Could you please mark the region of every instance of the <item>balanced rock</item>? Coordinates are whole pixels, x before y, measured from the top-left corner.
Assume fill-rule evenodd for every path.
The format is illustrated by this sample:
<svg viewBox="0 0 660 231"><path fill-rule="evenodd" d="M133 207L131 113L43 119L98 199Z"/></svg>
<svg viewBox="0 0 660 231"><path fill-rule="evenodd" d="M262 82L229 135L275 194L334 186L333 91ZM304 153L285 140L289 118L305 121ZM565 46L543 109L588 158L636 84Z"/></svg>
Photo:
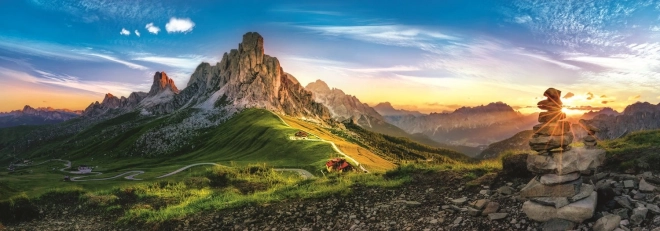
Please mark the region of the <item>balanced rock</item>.
<svg viewBox="0 0 660 231"><path fill-rule="evenodd" d="M542 184L538 181L536 179L532 179L520 192L520 196L524 198L539 197L572 197L580 192L580 188L582 184L582 179L580 178L574 181L563 184L553 185L546 185Z"/></svg>
<svg viewBox="0 0 660 231"><path fill-rule="evenodd" d="M575 222L581 222L592 217L596 207L597 197L597 193L593 191L590 196L582 200L572 203L560 208L556 208L553 206L542 205L531 201L528 201L523 204L523 211L530 219L543 222L556 218L563 219Z"/></svg>
<svg viewBox="0 0 660 231"><path fill-rule="evenodd" d="M543 110L546 110L551 112L556 111L560 111L562 107L562 105L561 101L558 101L550 99L545 99L547 100L543 100L537 103L537 107Z"/></svg>
<svg viewBox="0 0 660 231"><path fill-rule="evenodd" d="M599 149L589 149L578 147L579 148L574 148L568 151L558 152L554 152L552 156L540 155L529 155L527 159L527 165L529 170L534 173L541 174L553 173L560 175L565 175L570 173L579 172L596 169L598 167L605 161L605 150Z"/></svg>
<svg viewBox="0 0 660 231"><path fill-rule="evenodd" d="M567 146L571 144L573 140L573 135L562 135L560 136L542 136L534 137L530 139L529 144L532 150L538 151L545 150L551 150L553 149Z"/></svg>
<svg viewBox="0 0 660 231"><path fill-rule="evenodd" d="M553 88L549 88L544 92L543 96L547 97L548 99L552 99L558 101L560 101L561 93L561 91L557 89Z"/></svg>
<svg viewBox="0 0 660 231"><path fill-rule="evenodd" d="M541 124L535 125L533 128L534 134L553 136L560 136L564 134L570 133L571 125L572 124L568 121L560 121L556 122L552 122Z"/></svg>
<svg viewBox="0 0 660 231"><path fill-rule="evenodd" d="M580 177L580 173L574 172L576 173L565 174L567 175L547 174L543 175L539 178L539 182L546 185L550 185L562 183L576 180Z"/></svg>
<svg viewBox="0 0 660 231"><path fill-rule="evenodd" d="M538 122L543 123L549 123L556 122L562 120L566 118L566 114L560 111L551 111L547 112L543 112L539 113L539 115Z"/></svg>

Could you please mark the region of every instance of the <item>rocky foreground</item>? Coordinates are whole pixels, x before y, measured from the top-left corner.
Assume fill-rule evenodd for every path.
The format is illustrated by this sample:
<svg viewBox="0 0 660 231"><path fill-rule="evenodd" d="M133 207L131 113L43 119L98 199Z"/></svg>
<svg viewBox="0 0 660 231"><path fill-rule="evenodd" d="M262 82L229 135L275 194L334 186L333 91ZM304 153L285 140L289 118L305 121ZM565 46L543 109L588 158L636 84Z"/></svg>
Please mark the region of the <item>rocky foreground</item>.
<svg viewBox="0 0 660 231"><path fill-rule="evenodd" d="M562 220L554 220L544 223L530 221L520 209L524 201L520 199L520 191L526 184L529 178L505 178L491 174L469 183L459 173L451 172L417 174L412 182L399 188L387 189L356 186L349 195L317 199L285 201L267 205L253 206L202 214L156 226L150 225L119 225L113 222L117 216L89 215L85 208L72 201L65 206L61 205L46 206L42 219L6 226L7 230L202 230L654 230L660 230L660 210L657 205L660 201L658 191L651 182L660 180L658 176L648 173L638 175L599 173L591 180L598 180L596 184L599 197L598 209L594 217L578 224ZM469 186L475 182L484 182L475 186Z"/></svg>

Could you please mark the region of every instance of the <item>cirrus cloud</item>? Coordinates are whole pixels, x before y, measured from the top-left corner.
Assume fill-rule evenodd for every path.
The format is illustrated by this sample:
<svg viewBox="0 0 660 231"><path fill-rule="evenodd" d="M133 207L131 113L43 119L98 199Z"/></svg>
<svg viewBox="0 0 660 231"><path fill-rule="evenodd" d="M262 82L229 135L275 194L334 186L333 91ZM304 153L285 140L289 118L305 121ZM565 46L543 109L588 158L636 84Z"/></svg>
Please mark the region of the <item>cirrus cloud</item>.
<svg viewBox="0 0 660 231"><path fill-rule="evenodd" d="M185 33L190 32L192 31L194 26L195 26L195 23L188 18L180 18L172 17L165 27L167 32L170 33Z"/></svg>

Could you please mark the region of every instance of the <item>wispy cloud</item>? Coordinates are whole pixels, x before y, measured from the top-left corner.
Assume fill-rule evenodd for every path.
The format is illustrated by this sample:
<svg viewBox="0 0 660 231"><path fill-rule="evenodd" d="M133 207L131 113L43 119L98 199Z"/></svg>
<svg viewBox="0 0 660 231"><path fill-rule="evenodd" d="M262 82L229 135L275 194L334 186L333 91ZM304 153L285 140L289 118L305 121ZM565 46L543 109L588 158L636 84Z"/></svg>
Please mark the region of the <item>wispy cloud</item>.
<svg viewBox="0 0 660 231"><path fill-rule="evenodd" d="M180 18L172 17L165 27L167 32L170 33L184 33L191 32L196 24L193 21L188 18Z"/></svg>
<svg viewBox="0 0 660 231"><path fill-rule="evenodd" d="M571 97L575 96L575 94L571 92L568 92L567 94L562 97L562 98L566 99L573 98Z"/></svg>
<svg viewBox="0 0 660 231"><path fill-rule="evenodd" d="M56 0L49 1L39 0L32 0L31 3L48 10L64 12L80 18L87 17L92 17L98 14L103 18L109 18L117 21L128 22L132 22L136 20L155 20L160 18L164 15L185 15L190 11L191 7L184 5L180 5L176 7L172 7L170 3L157 0L144 0L140 1L126 0L86 0L70 1L66 0L62 1Z"/></svg>
<svg viewBox="0 0 660 231"><path fill-rule="evenodd" d="M637 100L641 98L641 95L634 95L636 96L632 96L628 98L628 100L633 101L633 100Z"/></svg>
<svg viewBox="0 0 660 231"><path fill-rule="evenodd" d="M145 29L147 29L150 33L154 34L158 34L160 32L160 28L156 26L155 27L153 23L148 23L147 25L146 23Z"/></svg>
<svg viewBox="0 0 660 231"><path fill-rule="evenodd" d="M90 53L86 55L102 58L113 62L114 62L122 64L130 68L134 69L143 70L147 70L148 68L144 66L126 61L120 59L115 57L103 54Z"/></svg>
<svg viewBox="0 0 660 231"><path fill-rule="evenodd" d="M111 92L120 95L127 95L134 91L135 86L131 84L114 82L81 80L80 78L68 75L56 74L50 72L39 70L35 70L35 74L39 76L32 75L25 72L22 72L0 67L0 74L5 77L24 82L34 84L43 84L53 86L63 87L83 91L97 93L102 93L102 94Z"/></svg>
<svg viewBox="0 0 660 231"><path fill-rule="evenodd" d="M140 34L138 30L135 30L134 32L138 38L139 36L140 38Z"/></svg>
<svg viewBox="0 0 660 231"><path fill-rule="evenodd" d="M191 71L202 62L206 60L210 60L211 58L200 56L189 56L173 57L155 56L150 54L146 54L147 56L132 57L132 60L142 61L154 63L179 68L186 69Z"/></svg>
<svg viewBox="0 0 660 231"><path fill-rule="evenodd" d="M122 30L120 32L121 35L129 36L130 35L130 31L129 31L124 28L122 28Z"/></svg>
<svg viewBox="0 0 660 231"><path fill-rule="evenodd" d="M335 11L319 10L310 10L295 8L279 8L271 10L275 12L294 13L308 14L321 15L335 16L339 16L344 15L340 12Z"/></svg>

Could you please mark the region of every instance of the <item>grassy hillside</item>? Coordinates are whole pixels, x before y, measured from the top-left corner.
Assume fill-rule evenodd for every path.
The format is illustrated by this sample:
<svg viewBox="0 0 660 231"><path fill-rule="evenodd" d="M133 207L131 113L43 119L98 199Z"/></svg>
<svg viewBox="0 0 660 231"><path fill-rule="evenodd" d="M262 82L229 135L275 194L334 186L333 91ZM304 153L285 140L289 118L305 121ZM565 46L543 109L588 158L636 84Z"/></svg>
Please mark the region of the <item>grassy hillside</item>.
<svg viewBox="0 0 660 231"><path fill-rule="evenodd" d="M632 133L624 137L614 140L598 141L599 145L607 150L606 167L627 172L658 171L657 166L660 166L660 130L651 130Z"/></svg>
<svg viewBox="0 0 660 231"><path fill-rule="evenodd" d="M166 117L153 120L140 117L136 114L128 114L97 124L73 137L32 145L27 152L16 154L20 157L30 157L36 164L48 159L57 158L71 160L74 167L83 164L98 167L94 170L105 174L89 178L104 178L128 171L139 170L147 172L136 178L147 179L168 173L189 164L204 162L208 162L231 166L246 166L250 164L264 164L269 167L288 168L302 168L314 173L323 168L326 159L340 155L328 143L317 141L295 141L288 138L299 130L287 126L274 114L265 110L249 109L235 116L218 126L202 130L192 139L192 143L166 155L158 156L126 156L124 152L130 152L134 145L136 139L151 128L160 126L174 118ZM68 184L60 181L65 173L56 170L64 167L62 162L51 162L39 166L18 170L19 174L10 175L3 169L0 174L0 185L7 186L0 189L0 198L7 198L14 194L26 193L35 195L47 188L51 189L64 187ZM116 180L79 183L73 183L87 190L96 190L100 184L104 188L127 182L121 178ZM1 144L11 140L14 134L28 131L16 128L0 129ZM110 137L113 127L128 123L139 123L116 136ZM1 155L8 156L13 151L8 148L4 148Z"/></svg>
<svg viewBox="0 0 660 231"><path fill-rule="evenodd" d="M513 150L518 151L531 151L531 148L529 146L529 141L534 133L533 130L526 130L520 132L509 138L489 145L486 149L483 150L479 156L479 158L484 159L490 159L497 158L503 153L507 151Z"/></svg>
<svg viewBox="0 0 660 231"><path fill-rule="evenodd" d="M470 161L470 158L463 154L453 150L428 146L423 144L417 143L405 137L395 137L370 131L353 123L345 123L346 128L351 132L358 136L351 136L338 130L335 133L348 139L353 139L353 141L369 148L380 155L387 160L397 163L402 163L410 161L418 161L422 160L431 161L437 163L448 163L465 162Z"/></svg>

